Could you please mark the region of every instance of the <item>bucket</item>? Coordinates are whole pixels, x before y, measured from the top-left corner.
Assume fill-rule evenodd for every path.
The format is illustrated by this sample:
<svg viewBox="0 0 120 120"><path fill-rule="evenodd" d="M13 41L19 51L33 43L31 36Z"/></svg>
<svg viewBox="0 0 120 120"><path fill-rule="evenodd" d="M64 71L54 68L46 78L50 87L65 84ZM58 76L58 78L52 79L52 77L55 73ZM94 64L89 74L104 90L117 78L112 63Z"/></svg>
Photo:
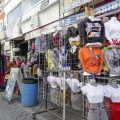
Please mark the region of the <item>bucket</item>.
<svg viewBox="0 0 120 120"><path fill-rule="evenodd" d="M25 78L22 84L22 86L21 90L22 88L21 92L22 90L21 95L21 102L23 106L28 107L34 106L38 104L38 83L36 82L37 81L32 78L31 79L29 78L27 79L25 81ZM34 82L31 82L32 81Z"/></svg>

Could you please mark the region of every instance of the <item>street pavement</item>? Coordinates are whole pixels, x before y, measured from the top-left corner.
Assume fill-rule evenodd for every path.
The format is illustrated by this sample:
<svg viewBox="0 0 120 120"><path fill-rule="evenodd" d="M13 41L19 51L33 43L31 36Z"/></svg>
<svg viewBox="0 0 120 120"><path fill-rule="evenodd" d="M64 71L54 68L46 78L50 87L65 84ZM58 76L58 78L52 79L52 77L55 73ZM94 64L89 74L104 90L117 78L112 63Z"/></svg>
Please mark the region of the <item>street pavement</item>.
<svg viewBox="0 0 120 120"><path fill-rule="evenodd" d="M34 120L33 117L33 115L32 114L37 112L45 110L45 101L40 101L42 102L38 105L33 107L23 107L21 104L19 99L17 98L13 100L10 104L5 100L3 98L3 94L4 93L0 92L0 120ZM50 114L51 113L46 112L45 113L39 114L36 116L36 120L61 120L55 116ZM66 116L67 120L83 120L75 114L75 116L74 116L68 112L66 112ZM57 110L54 110L54 113L59 115L60 116L62 115L62 111L61 113L58 112L58 108ZM80 114L79 111L78 114Z"/></svg>
<svg viewBox="0 0 120 120"><path fill-rule="evenodd" d="M17 99L12 102L9 104L8 103L6 100L4 100L2 96L3 96L3 93L0 92L0 120L34 120L32 118L32 114L26 111L25 110L23 106L19 103Z"/></svg>

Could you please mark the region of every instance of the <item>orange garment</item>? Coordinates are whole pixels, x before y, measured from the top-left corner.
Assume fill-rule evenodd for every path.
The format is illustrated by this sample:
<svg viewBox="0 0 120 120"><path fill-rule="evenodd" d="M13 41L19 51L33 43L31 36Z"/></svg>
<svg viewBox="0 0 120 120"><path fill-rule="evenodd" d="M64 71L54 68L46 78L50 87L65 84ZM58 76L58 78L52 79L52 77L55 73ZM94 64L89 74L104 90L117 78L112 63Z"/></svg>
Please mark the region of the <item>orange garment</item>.
<svg viewBox="0 0 120 120"><path fill-rule="evenodd" d="M7 62L6 67L6 75L9 75L10 73L11 66L10 62Z"/></svg>
<svg viewBox="0 0 120 120"><path fill-rule="evenodd" d="M90 51L90 48L86 47L84 47L79 50L79 55L81 64L84 71L85 72L92 74L99 74L103 68L103 61L102 50L101 52L100 48L94 48L96 47L92 48L92 51Z"/></svg>

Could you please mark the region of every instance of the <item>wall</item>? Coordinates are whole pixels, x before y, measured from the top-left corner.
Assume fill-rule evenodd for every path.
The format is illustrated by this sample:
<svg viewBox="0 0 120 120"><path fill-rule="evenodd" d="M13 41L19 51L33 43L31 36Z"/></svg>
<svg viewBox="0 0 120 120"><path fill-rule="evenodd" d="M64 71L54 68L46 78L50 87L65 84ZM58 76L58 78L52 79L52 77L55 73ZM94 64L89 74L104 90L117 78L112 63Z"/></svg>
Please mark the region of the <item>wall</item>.
<svg viewBox="0 0 120 120"><path fill-rule="evenodd" d="M44 10L40 10L40 5L41 5L40 3L35 6L34 8L27 12L27 13L24 14L23 13L21 26L23 34L33 30L37 28L38 28L38 27L34 28L32 28L31 23L31 19L32 15L37 14L38 14L39 27L47 24L57 20L59 19L59 4L57 0L50 0L50 5L45 8Z"/></svg>

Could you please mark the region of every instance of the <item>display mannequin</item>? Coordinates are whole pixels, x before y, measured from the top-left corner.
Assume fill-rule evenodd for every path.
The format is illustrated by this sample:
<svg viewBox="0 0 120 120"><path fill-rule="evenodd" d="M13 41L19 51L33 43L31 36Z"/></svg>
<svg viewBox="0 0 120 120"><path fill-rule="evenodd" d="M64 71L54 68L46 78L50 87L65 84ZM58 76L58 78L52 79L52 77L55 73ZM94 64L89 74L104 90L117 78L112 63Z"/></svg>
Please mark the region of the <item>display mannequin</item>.
<svg viewBox="0 0 120 120"><path fill-rule="evenodd" d="M104 24L105 28L105 36L112 46L120 46L120 23L117 19L117 17L112 17L111 20L110 20Z"/></svg>
<svg viewBox="0 0 120 120"><path fill-rule="evenodd" d="M85 94L88 99L88 100L90 104L89 112L88 113L87 120L108 120L108 118L105 110L104 109L103 101L104 99L104 87L101 85L97 85L96 81L93 79L91 79L89 84L87 84L81 88L81 89L83 93L84 94Z"/></svg>
<svg viewBox="0 0 120 120"><path fill-rule="evenodd" d="M97 84L95 79L94 79L90 79L90 85L95 86L96 88Z"/></svg>
<svg viewBox="0 0 120 120"><path fill-rule="evenodd" d="M120 46L108 46L106 50L104 51L104 55L105 61L110 71L110 77L119 77L120 75Z"/></svg>
<svg viewBox="0 0 120 120"><path fill-rule="evenodd" d="M111 86L114 88L119 88L119 87L116 80L113 80L109 83L110 85Z"/></svg>
<svg viewBox="0 0 120 120"><path fill-rule="evenodd" d="M105 87L105 96L109 98L112 102L112 109L111 111L112 113L111 112L112 120L119 120L120 118L120 85L116 83L118 82L115 80L111 80L108 86L107 84Z"/></svg>
<svg viewBox="0 0 120 120"><path fill-rule="evenodd" d="M82 43L86 46L99 47L103 46L102 45L102 43L104 39L104 26L101 20L102 19L97 18L93 16L89 16L87 19L87 17L78 24L79 34L82 39L83 39L84 43Z"/></svg>

